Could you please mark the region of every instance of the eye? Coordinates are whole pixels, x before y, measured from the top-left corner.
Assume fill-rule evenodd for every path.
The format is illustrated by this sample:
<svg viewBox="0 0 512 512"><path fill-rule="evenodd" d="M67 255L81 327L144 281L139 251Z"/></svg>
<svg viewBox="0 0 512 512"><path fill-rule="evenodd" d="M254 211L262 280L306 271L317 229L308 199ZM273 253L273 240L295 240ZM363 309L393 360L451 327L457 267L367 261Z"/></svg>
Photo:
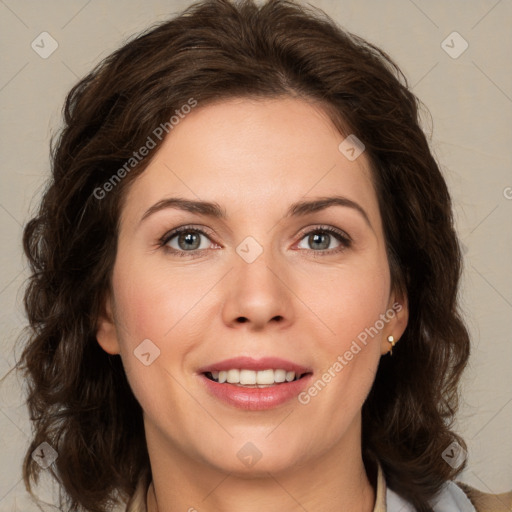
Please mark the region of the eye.
<svg viewBox="0 0 512 512"><path fill-rule="evenodd" d="M182 226L167 233L160 239L160 245L166 249L180 256L184 256L187 252L192 253L210 248L212 244L208 234L203 230L186 226Z"/></svg>
<svg viewBox="0 0 512 512"><path fill-rule="evenodd" d="M298 247L302 249L330 254L339 252L351 246L351 241L350 237L340 230L327 226L313 229L304 234L301 240L306 240L306 244L310 247L305 247L299 244ZM330 244L337 243L334 247Z"/></svg>

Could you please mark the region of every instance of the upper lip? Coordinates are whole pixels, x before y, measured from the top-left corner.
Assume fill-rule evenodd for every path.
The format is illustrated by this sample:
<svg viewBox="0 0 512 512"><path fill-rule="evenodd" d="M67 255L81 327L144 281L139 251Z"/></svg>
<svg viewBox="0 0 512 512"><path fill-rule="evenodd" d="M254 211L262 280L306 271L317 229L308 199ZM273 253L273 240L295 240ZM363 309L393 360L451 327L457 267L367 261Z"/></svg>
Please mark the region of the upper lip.
<svg viewBox="0 0 512 512"><path fill-rule="evenodd" d="M236 357L217 362L198 369L198 373L205 373L215 371L226 371L232 369L247 369L255 371L270 369L282 369L288 371L293 371L297 374L309 373L313 370L304 366L276 357L266 357L258 359L255 359L251 357Z"/></svg>

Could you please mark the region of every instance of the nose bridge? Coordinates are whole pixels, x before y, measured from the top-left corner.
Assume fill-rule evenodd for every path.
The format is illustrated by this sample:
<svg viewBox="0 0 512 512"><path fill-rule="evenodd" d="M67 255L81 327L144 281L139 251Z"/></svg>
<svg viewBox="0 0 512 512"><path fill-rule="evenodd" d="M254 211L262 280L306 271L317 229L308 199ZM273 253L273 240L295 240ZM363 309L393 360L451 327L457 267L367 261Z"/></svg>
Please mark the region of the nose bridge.
<svg viewBox="0 0 512 512"><path fill-rule="evenodd" d="M235 271L238 276L238 284L240 284L242 290L257 293L272 294L279 293L278 286L278 281L274 268L281 266L278 262L276 257L273 257L271 249L267 247L257 255L255 247L251 247L247 250L247 244L244 245L246 251L243 256L239 256L235 264ZM244 259L247 255L248 259Z"/></svg>
<svg viewBox="0 0 512 512"><path fill-rule="evenodd" d="M229 324L249 322L256 327L261 327L272 320L283 322L290 320L292 315L290 293L284 283L286 279L286 272L283 265L274 254L270 247L264 247L253 237L247 237L237 246L234 261L234 272L231 273L232 277L224 307L224 320Z"/></svg>

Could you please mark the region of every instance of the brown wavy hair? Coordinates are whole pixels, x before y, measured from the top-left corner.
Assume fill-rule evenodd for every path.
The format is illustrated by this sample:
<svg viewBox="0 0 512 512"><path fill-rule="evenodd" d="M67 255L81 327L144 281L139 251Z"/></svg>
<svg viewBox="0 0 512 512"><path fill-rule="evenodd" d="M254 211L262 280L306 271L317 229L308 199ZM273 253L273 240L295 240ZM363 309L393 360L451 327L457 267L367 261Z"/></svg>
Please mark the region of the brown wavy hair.
<svg viewBox="0 0 512 512"><path fill-rule="evenodd" d="M102 197L97 191L146 143L148 136L193 97L200 106L235 97L269 98L294 97L320 103L342 135L354 134L364 142L371 166L382 218L393 288L406 294L409 307L409 323L392 356L382 357L373 387L363 406L363 454L366 460L377 457L383 468L388 486L423 512L431 510L428 502L446 481L458 475L465 465L454 470L440 455L455 440L465 449L466 444L452 429L459 398L458 383L469 356L469 338L456 301L461 269L461 253L453 222L451 201L447 186L420 126L421 103L410 90L402 72L385 52L357 36L341 29L322 11L285 0L272 0L260 6L252 1L205 0L190 6L184 13L146 30L109 55L71 89L65 101L63 127L51 143L52 172L37 213L24 228L23 245L31 270L24 301L29 323L27 341L18 365L29 382L27 402L35 433L23 464L24 484L32 494L31 481L37 482L41 469L31 458L32 451L45 440L57 450L59 456L49 470L61 484L61 509L103 512L113 503L130 501L139 482L151 475L140 406L132 393L119 356L105 353L95 339L96 322L106 291L110 290L122 201L131 182L148 166L160 143Z"/></svg>

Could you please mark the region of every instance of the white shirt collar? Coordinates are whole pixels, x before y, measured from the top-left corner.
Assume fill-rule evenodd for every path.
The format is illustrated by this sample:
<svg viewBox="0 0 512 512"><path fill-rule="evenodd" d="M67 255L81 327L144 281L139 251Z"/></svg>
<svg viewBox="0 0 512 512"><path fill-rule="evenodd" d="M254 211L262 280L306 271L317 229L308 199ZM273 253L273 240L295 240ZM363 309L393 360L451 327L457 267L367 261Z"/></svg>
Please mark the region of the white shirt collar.
<svg viewBox="0 0 512 512"><path fill-rule="evenodd" d="M463 490L454 481L448 481L442 487L440 491L437 495L430 503L434 512L477 512L475 508ZM387 487L383 471L379 463L377 463L378 468L376 498L376 502L373 512L416 512L415 508L391 489Z"/></svg>

